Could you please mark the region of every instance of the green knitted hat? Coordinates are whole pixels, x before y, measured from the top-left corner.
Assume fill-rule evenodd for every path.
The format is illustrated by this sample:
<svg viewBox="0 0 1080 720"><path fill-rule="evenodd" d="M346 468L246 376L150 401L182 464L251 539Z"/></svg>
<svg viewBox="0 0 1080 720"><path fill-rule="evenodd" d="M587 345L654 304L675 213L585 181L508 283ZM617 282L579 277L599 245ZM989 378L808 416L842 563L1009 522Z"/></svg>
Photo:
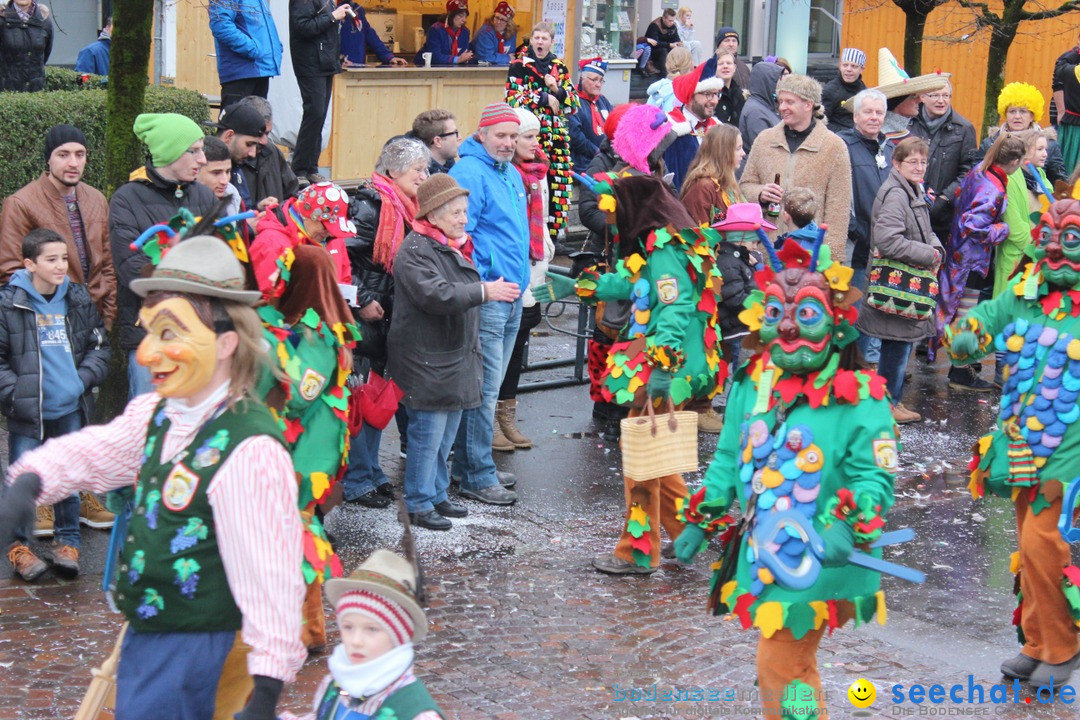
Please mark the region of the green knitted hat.
<svg viewBox="0 0 1080 720"><path fill-rule="evenodd" d="M175 161L196 142L204 137L203 129L191 119L183 115L172 113L154 114L148 113L136 116L133 128L135 135L149 147L154 166L160 168L168 165Z"/></svg>

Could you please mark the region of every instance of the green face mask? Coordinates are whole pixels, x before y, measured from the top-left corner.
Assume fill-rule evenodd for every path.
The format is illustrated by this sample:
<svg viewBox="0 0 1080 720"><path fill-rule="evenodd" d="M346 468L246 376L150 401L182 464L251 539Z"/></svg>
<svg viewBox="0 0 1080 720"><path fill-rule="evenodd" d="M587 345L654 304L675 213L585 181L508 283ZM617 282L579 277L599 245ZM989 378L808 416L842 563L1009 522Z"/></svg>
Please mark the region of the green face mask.
<svg viewBox="0 0 1080 720"><path fill-rule="evenodd" d="M829 288L823 276L797 269L783 271L771 282L765 292L764 313L760 337L768 348L773 364L792 374L805 374L821 369L826 363L831 352L834 323L829 300Z"/></svg>
<svg viewBox="0 0 1080 720"><path fill-rule="evenodd" d="M1065 289L1080 289L1080 216L1070 213L1059 218L1051 211L1050 219L1055 221L1056 228L1048 223L1045 218L1039 228L1032 254L1036 262L1036 269L1041 271L1046 282L1052 286Z"/></svg>

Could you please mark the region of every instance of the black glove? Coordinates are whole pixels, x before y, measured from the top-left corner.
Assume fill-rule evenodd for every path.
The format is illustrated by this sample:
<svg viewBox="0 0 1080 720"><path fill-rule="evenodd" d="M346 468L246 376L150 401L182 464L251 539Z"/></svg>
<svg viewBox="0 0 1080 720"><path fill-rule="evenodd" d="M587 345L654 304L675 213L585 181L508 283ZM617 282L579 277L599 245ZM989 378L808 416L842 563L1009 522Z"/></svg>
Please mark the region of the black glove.
<svg viewBox="0 0 1080 720"><path fill-rule="evenodd" d="M0 504L0 549L6 549L14 540L15 531L28 528L35 517L36 500L41 491L41 478L35 473L24 473L17 477L10 487L6 491Z"/></svg>
<svg viewBox="0 0 1080 720"><path fill-rule="evenodd" d="M283 687L283 681L260 675L254 675L254 688L248 703L242 711L234 716L234 720L276 720L276 706Z"/></svg>

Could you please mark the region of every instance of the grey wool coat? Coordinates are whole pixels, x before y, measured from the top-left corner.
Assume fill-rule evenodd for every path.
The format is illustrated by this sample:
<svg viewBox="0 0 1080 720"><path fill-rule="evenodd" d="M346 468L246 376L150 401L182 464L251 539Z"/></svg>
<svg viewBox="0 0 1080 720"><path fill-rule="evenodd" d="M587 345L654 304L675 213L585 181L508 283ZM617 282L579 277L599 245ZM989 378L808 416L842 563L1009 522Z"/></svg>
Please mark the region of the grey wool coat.
<svg viewBox="0 0 1080 720"><path fill-rule="evenodd" d="M900 261L921 268L933 268L943 255L942 245L932 231L928 204L924 194L915 188L894 167L879 190L873 206L871 224L872 265L875 257L882 257ZM913 342L935 335L935 317L920 321L885 313L868 306L863 302L855 327L861 332L877 338L907 342Z"/></svg>

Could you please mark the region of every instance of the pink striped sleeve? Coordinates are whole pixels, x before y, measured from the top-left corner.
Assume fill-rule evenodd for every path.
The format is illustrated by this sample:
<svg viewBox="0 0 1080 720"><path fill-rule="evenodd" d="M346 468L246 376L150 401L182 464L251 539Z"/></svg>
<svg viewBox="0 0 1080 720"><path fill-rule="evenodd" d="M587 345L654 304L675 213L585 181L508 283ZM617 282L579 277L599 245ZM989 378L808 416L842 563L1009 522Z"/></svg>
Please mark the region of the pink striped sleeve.
<svg viewBox="0 0 1080 720"><path fill-rule="evenodd" d="M297 483L290 455L279 443L266 436L245 439L233 452L215 476L208 493L213 512L220 552L233 596L243 615L242 637L253 649L248 658L249 673L292 682L308 654L301 640L301 615L305 587L301 571L302 553L302 526L297 504Z"/></svg>
<svg viewBox="0 0 1080 720"><path fill-rule="evenodd" d="M133 484L142 459L146 438L146 430L152 413L160 399L155 393L148 393L130 401L123 413L108 424L88 426L79 431L48 441L39 448L23 455L8 470L9 482L23 472L35 472L42 478L43 488L37 502L46 506L79 491L105 492Z"/></svg>

